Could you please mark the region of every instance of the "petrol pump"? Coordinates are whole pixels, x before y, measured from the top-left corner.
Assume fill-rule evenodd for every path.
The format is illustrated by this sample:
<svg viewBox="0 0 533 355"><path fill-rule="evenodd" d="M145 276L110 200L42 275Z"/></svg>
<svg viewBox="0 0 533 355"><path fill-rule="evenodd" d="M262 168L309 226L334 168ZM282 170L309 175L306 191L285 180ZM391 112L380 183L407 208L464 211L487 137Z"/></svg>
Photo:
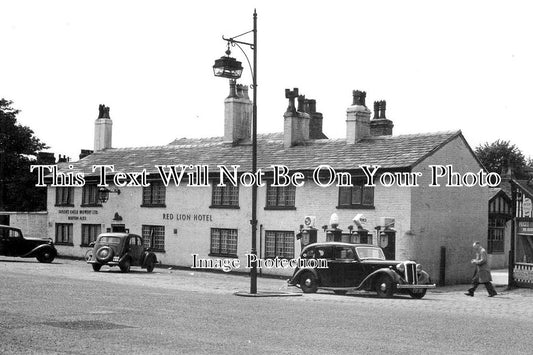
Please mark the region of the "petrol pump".
<svg viewBox="0 0 533 355"><path fill-rule="evenodd" d="M341 242L342 240L342 229L338 228L339 222L338 214L334 213L330 216L329 229L327 225L323 227L326 233L326 241L332 241Z"/></svg>
<svg viewBox="0 0 533 355"><path fill-rule="evenodd" d="M300 225L300 232L295 237L300 240L302 250L306 246L313 243L317 243L317 229L315 228L316 220L316 216L305 216L303 225Z"/></svg>

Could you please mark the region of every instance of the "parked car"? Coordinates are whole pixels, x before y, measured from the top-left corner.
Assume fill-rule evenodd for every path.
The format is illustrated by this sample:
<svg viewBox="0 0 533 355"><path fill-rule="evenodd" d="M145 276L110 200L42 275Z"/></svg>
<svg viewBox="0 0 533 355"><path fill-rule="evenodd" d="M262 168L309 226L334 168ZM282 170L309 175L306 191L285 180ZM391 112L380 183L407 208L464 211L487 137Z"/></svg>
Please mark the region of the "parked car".
<svg viewBox="0 0 533 355"><path fill-rule="evenodd" d="M4 225L0 225L0 255L19 257L36 257L37 260L42 263L51 263L57 255L57 251L51 239L45 238L27 238L23 236L22 231L18 228Z"/></svg>
<svg viewBox="0 0 533 355"><path fill-rule="evenodd" d="M114 266L118 266L122 272L129 272L131 266L139 266L146 269L148 272L152 272L157 261L156 255L144 246L143 238L137 235L128 233L103 233L98 236L95 242L91 253L86 254L87 263L92 264L93 271L98 272L103 265Z"/></svg>
<svg viewBox="0 0 533 355"><path fill-rule="evenodd" d="M314 243L302 249L300 259L322 259L327 261L327 268L317 267L317 262L309 263L300 268L296 268L294 274L288 281L289 285L300 287L304 293L313 293L320 289L333 291L337 294L345 294L349 291L360 290L375 291L379 297L390 297L396 293L405 293L416 299L424 298L428 288L435 288L430 279L428 273L421 269L421 265L411 261L386 260L382 248L367 244L353 244L337 242Z"/></svg>

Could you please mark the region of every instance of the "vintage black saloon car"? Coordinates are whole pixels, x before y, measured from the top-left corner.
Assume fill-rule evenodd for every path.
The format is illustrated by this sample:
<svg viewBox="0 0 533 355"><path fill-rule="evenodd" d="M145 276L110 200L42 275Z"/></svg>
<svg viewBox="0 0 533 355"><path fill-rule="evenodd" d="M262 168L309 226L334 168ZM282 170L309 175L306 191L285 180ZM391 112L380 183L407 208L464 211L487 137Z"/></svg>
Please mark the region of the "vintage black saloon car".
<svg viewBox="0 0 533 355"><path fill-rule="evenodd" d="M137 235L128 233L103 233L98 236L91 253L87 258L87 262L92 264L93 270L98 272L103 265L114 266L118 266L122 272L129 272L131 266L139 266L146 269L148 272L152 272L157 261L156 255L144 246L143 238Z"/></svg>
<svg viewBox="0 0 533 355"><path fill-rule="evenodd" d="M19 257L36 257L37 260L42 263L51 263L57 255L57 251L51 239L37 238L25 238L20 229L13 227L4 225L0 225L0 255Z"/></svg>
<svg viewBox="0 0 533 355"><path fill-rule="evenodd" d="M421 269L421 265L411 261L400 261L386 260L381 248L373 245L363 244L353 244L337 242L314 243L304 248L301 253L300 258L305 259L327 259L327 268L309 267L296 269L291 279L288 280L289 285L300 287L304 293L313 293L320 289L333 291L337 294L344 294L350 291L359 290L376 291L379 297L390 297L395 293L406 293L417 299L424 297L428 288L435 288L435 284L431 284L429 275ZM313 266L317 263L307 263Z"/></svg>

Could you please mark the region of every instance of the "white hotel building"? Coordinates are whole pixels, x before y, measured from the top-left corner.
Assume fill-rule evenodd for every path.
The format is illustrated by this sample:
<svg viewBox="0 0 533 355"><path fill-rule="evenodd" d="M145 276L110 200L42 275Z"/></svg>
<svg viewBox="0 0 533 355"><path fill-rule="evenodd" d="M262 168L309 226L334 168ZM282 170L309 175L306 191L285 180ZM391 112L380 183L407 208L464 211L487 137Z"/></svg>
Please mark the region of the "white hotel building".
<svg viewBox="0 0 533 355"><path fill-rule="evenodd" d="M258 255L263 258L293 258L300 254L302 240L297 239L306 216L314 216L315 223L309 234L318 241L326 241L326 231L321 227L328 224L332 213L337 213L343 240L380 244L391 258L414 260L422 264L436 282L452 283L469 281L472 273L471 261L471 242L476 239L486 243L487 237L489 191L486 187L446 187L444 178L440 187L430 187L431 165L453 165L454 170L461 173L477 172L482 168L460 131L394 136L392 132L393 123L385 117L385 102L380 100L374 104L374 118L365 104L365 92L354 91L353 105L347 108L345 139L328 139L322 131L322 114L316 112L315 101L299 96L295 105L297 90L286 92L290 104L284 115L284 133L258 135L258 168L266 172L267 186L258 188ZM113 148L111 144L112 122L104 107L95 123L95 145L93 153L76 162L59 166L62 172L83 172L85 179L84 187L48 187L48 236L54 240L61 255L82 257L98 234L107 231L127 231L146 237L162 264L187 267L192 265L192 254L198 254L200 258L239 258L245 266L245 255L251 250L251 188L243 186L216 187L219 177L218 165L238 165L241 173L251 170L251 146L250 137L251 103L245 87L230 85L230 95L225 99L224 136L204 139L178 139L166 145L150 147ZM91 171L93 165L113 165L115 172L129 173L147 171L148 187L119 187L120 193L111 193L106 203L100 203L97 184L99 176ZM211 186L201 187L162 185L155 165L178 165L209 166ZM416 187L386 186L367 187L360 165L380 165L380 172L412 172L421 174ZM353 187L319 186L311 179L313 170L324 163L339 172L349 172L353 178ZM268 184L272 165L285 165L293 172L303 172L306 182L300 187L273 187ZM368 220L363 230L353 225L352 218L360 213ZM293 270L265 269L262 273L290 275Z"/></svg>

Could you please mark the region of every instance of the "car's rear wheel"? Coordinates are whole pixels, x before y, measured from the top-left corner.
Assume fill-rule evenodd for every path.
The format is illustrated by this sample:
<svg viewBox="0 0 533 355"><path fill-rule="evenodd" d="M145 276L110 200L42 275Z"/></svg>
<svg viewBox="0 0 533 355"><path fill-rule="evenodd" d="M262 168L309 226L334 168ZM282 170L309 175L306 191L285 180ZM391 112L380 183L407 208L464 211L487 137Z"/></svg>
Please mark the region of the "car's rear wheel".
<svg viewBox="0 0 533 355"><path fill-rule="evenodd" d="M422 299L426 294L427 289L417 289L419 290L415 290L409 291L409 294L412 298L417 299Z"/></svg>
<svg viewBox="0 0 533 355"><path fill-rule="evenodd" d="M390 276L386 275L382 275L377 278L375 285L375 289L377 293L378 297L385 298L393 297L394 289L393 281Z"/></svg>
<svg viewBox="0 0 533 355"><path fill-rule="evenodd" d="M147 261L146 270L148 273L151 273L154 269L155 264L153 258L150 258L148 262Z"/></svg>
<svg viewBox="0 0 533 355"><path fill-rule="evenodd" d="M50 263L54 260L55 256L54 252L51 250L42 250L36 257L39 262L44 263Z"/></svg>
<svg viewBox="0 0 533 355"><path fill-rule="evenodd" d="M92 264L93 271L95 272L99 272L102 266L101 264Z"/></svg>
<svg viewBox="0 0 533 355"><path fill-rule="evenodd" d="M120 268L121 272L126 273L130 271L131 263L129 258L128 258L124 260L120 266Z"/></svg>
<svg viewBox="0 0 533 355"><path fill-rule="evenodd" d="M300 286L301 288L304 293L315 293L317 290L318 286L317 279L313 273L309 272L304 272L300 277Z"/></svg>

